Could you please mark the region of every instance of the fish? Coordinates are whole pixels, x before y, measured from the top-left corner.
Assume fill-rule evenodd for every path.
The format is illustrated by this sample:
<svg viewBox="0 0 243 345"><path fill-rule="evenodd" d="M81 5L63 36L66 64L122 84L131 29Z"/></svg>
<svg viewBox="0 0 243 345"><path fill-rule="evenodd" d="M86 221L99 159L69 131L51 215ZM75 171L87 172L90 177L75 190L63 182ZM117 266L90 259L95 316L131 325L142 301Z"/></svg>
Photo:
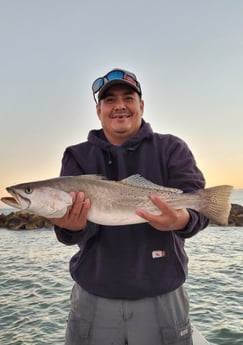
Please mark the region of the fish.
<svg viewBox="0 0 243 345"><path fill-rule="evenodd" d="M82 191L85 197L91 200L91 206L88 212L87 219L92 222L101 225L114 226L144 223L148 221L136 214L136 209L142 209L155 215L160 215L161 211L153 203L150 198L151 195L156 195L169 205L175 209L193 209L205 215L210 221L219 225L227 225L231 207L230 199L233 186L227 185L223 185L201 189L190 192L184 192L180 189L167 187L156 184L138 174L132 175L119 181L113 181L99 175L91 175L86 174L78 176L64 176L33 182L17 184L6 188L11 197L2 197L1 200L6 204L13 207L48 218L59 218L65 215L68 206L72 205L72 196L68 193Z"/></svg>

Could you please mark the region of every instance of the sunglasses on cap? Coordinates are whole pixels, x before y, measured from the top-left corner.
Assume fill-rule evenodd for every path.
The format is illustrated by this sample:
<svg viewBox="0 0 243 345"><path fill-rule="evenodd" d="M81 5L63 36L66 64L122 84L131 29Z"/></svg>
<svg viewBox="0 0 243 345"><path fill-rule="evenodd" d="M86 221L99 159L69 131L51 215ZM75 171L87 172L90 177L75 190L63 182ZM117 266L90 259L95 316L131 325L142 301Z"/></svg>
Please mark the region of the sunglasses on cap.
<svg viewBox="0 0 243 345"><path fill-rule="evenodd" d="M140 84L137 80L135 75L133 73L123 70L118 69L114 69L106 74L105 76L97 78L93 83L92 85L92 89L95 102L97 103L97 98L96 100L95 94L99 92L98 96L98 100L99 102L101 98L105 91L109 88L109 84L115 84L115 82L125 84L131 87L137 92L138 92L141 97L141 93L142 95Z"/></svg>

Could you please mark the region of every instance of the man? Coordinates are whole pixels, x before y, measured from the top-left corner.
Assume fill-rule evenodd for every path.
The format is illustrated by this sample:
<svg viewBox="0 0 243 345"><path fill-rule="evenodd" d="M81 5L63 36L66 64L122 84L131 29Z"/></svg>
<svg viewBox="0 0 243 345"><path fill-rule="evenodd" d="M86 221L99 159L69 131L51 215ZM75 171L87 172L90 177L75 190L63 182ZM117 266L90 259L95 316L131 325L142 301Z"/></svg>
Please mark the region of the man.
<svg viewBox="0 0 243 345"><path fill-rule="evenodd" d="M207 226L208 221L202 214L190 209L174 210L155 195L151 195L151 199L161 212L161 215L154 215L139 209L136 213L148 222L126 226L103 226L86 221L91 202L85 198L83 193L72 192L73 204L62 219L53 219L58 240L68 245L79 244L80 251L70 260L70 272L75 282L71 297L71 307L66 334L66 345L88 344L97 345L138 345L161 344L192 345L188 298L183 286L187 275L187 258L184 248L184 241ZM67 148L63 156L61 175L99 174L113 180L120 180L134 174L139 174L157 184L182 189L185 193L204 187L205 183L202 173L197 167L193 156L185 142L174 136L154 133L149 124L143 120L144 103L140 84L134 74L125 70L115 69L95 81L92 87L96 105L96 111L102 126L101 130L91 130L87 141Z"/></svg>

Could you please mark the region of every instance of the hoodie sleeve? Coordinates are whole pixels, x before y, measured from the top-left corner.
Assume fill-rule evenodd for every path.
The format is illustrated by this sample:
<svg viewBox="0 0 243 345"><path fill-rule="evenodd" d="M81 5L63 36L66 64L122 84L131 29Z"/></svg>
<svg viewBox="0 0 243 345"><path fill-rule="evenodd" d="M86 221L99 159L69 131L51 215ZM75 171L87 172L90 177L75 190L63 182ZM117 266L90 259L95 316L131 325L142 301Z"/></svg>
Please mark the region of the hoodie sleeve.
<svg viewBox="0 0 243 345"><path fill-rule="evenodd" d="M193 236L208 226L209 222L208 218L207 218L202 214L194 210L188 209L189 215L190 215L190 219L188 223L184 229L175 231L176 234L180 237L185 238L189 238Z"/></svg>
<svg viewBox="0 0 243 345"><path fill-rule="evenodd" d="M84 232L86 232L86 230L81 230L77 232L71 231L63 228L57 227L59 226L54 226L54 229L56 234L57 240L66 245L73 245L78 244L83 241L82 240L84 236Z"/></svg>
<svg viewBox="0 0 243 345"><path fill-rule="evenodd" d="M77 231L72 231L56 226L54 228L57 238L60 242L66 245L73 245L77 244L80 246L85 243L92 237L98 234L99 232L99 225L89 222L87 222L87 225L85 229L75 232Z"/></svg>
<svg viewBox="0 0 243 345"><path fill-rule="evenodd" d="M205 179L201 171L197 166L195 159L191 151L187 145L184 141L176 137L172 137L173 141L170 146L170 151L168 161L168 182L169 186L178 188L185 192L189 192L200 189L205 188ZM208 226L209 220L202 214L194 210L188 209L190 216L190 220L186 227L182 230L176 231L177 235L184 238L189 238Z"/></svg>
<svg viewBox="0 0 243 345"><path fill-rule="evenodd" d="M72 151L68 148L67 148L64 153L62 161L62 164L60 176L74 176L81 175L83 172L81 167L77 161L72 154ZM69 245L80 244L78 243L82 242L85 237L85 233L87 232L87 229L83 229L79 231L72 231L56 226L54 228L58 240L62 243Z"/></svg>

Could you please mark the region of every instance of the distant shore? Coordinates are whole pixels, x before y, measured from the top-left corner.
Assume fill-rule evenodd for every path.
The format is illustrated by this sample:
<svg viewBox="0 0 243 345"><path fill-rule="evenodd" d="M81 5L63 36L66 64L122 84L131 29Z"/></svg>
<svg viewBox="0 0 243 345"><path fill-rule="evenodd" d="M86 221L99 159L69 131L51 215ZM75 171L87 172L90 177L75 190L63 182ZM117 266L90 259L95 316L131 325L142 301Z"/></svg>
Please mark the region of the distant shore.
<svg viewBox="0 0 243 345"><path fill-rule="evenodd" d="M43 217L33 214L28 213L24 211L14 211L13 209L9 209L9 210L5 208L6 209L0 209L0 224L0 228L3 228L11 230L31 230L43 228L52 228L53 226L51 222L47 219ZM1 212L2 210L3 212L2 214Z"/></svg>

